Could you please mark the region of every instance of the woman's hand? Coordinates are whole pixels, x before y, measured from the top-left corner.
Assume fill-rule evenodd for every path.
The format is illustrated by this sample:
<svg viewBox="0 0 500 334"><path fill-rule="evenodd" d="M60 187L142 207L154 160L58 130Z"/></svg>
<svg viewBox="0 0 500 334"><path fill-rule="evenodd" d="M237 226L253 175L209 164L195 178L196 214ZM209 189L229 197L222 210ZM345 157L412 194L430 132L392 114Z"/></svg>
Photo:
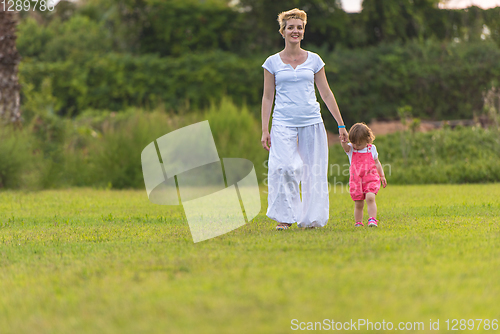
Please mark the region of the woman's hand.
<svg viewBox="0 0 500 334"><path fill-rule="evenodd" d="M341 142L346 143L348 142L348 133L345 128L340 128L339 131L339 137L341 141Z"/></svg>
<svg viewBox="0 0 500 334"><path fill-rule="evenodd" d="M268 151L270 150L271 142L271 137L268 131L263 131L262 137L261 139L261 143L263 147L264 148Z"/></svg>

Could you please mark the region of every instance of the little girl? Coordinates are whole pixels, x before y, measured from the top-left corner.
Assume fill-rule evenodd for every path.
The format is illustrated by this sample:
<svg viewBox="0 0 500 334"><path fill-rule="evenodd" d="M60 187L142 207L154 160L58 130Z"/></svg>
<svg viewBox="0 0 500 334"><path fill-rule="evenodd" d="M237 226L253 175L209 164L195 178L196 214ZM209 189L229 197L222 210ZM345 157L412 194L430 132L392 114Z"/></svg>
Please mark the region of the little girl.
<svg viewBox="0 0 500 334"><path fill-rule="evenodd" d="M381 181L384 188L386 187L387 183L382 166L378 158L378 153L375 146L372 143L375 138L370 128L365 123L357 123L351 127L349 134L349 143L342 142L342 146L349 158L350 164L350 181L349 179L350 194L355 203L354 217L355 215L355 226L364 226L362 222L363 216L364 201L366 198L369 219L368 220L368 226L373 227L378 227L378 220L376 219L377 211L375 196L379 191Z"/></svg>

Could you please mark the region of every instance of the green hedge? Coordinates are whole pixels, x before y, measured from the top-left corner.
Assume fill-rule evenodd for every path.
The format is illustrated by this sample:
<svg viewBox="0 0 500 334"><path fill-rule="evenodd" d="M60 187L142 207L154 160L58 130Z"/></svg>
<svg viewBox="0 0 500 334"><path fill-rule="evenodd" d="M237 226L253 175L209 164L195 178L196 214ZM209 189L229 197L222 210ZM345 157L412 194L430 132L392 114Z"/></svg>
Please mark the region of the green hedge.
<svg viewBox="0 0 500 334"><path fill-rule="evenodd" d="M100 110L89 110L74 119L57 117L49 112L36 114L23 129L0 128L0 187L15 188L41 189L80 186L87 186L103 188L144 188L141 161L141 152L149 143L173 130L208 119L220 158L244 158L253 162L259 179L264 179L266 171L264 162L267 158L267 152L260 145L260 124L246 108L239 108L227 98L223 98L219 104L213 104L204 111L194 112L178 115L160 110L150 112L134 109L119 113Z"/></svg>
<svg viewBox="0 0 500 334"><path fill-rule="evenodd" d="M246 60L229 53L215 51L204 54L190 54L180 58L161 58L156 55L133 56L128 54L107 53L103 55L95 54L87 54L85 59L50 62L43 62L27 60L20 64L20 79L23 86L33 84L35 92L41 91L41 85L44 79L50 79L53 94L61 106L57 112L61 115L76 115L87 109L104 109L118 111L131 106L153 109L161 105L168 109L190 108L195 109L208 107L210 103L218 101L225 95L229 95L240 105L247 101L255 104L261 96L262 72L257 70L260 66L260 59Z"/></svg>
<svg viewBox="0 0 500 334"><path fill-rule="evenodd" d="M483 110L482 94L494 85L500 86L500 19L500 8L484 10L475 7L465 10L439 10L435 1L404 2L370 1L359 14L347 14L334 2L315 0L303 5L298 1L241 0L239 5L231 7L226 0L126 0L87 0L78 5L63 0L53 12L22 12L18 31L17 47L23 59L19 69L23 88L23 110L28 120L36 111L25 102L51 89L53 97L50 108L58 115L78 115L90 108L120 111L128 107L137 107L152 110L160 105L175 111L204 108L227 95L240 106L245 100L250 110L258 117L263 83L261 65L267 56L282 49L283 41L277 30L276 14L285 7L303 7L311 17L302 47L319 53L326 62L327 75L347 124L383 118L397 118L397 108L410 105L416 117L439 120L444 119L469 118ZM336 126L323 105L327 127L333 130ZM489 28L490 34L483 34L483 24Z"/></svg>
<svg viewBox="0 0 500 334"><path fill-rule="evenodd" d="M162 57L155 55L134 56L127 54L108 53L104 54L89 53L63 61L41 62L28 57L20 64L20 78L25 93L23 101L27 101L26 90L30 86L30 94L42 92L42 81L48 80L58 108L55 112L60 115L76 115L89 108L119 111L129 107L153 109L159 106L172 110L205 108L227 95L240 107L245 101L257 118L260 113L263 79L263 72L261 65L268 55L257 55L251 58L243 58L227 52L214 51L201 54L187 54L180 58ZM327 77L347 124L374 119L398 119L397 109L404 106L411 106L415 117L426 119L470 119L483 111L483 93L500 84L500 50L495 44L488 42L465 44L442 44L429 42L425 44L411 43L404 45L392 44L357 50L339 50L333 53L316 50L325 61ZM328 129L335 129L335 125L325 106L322 107Z"/></svg>
<svg viewBox="0 0 500 334"><path fill-rule="evenodd" d="M389 184L424 184L500 182L500 132L497 128L483 129L479 127L458 127L454 129L448 128L422 133L403 132L377 137L374 143L379 153L379 159L384 168ZM348 158L339 144L330 148L330 164L338 164L341 168L331 168L330 182L348 182Z"/></svg>
<svg viewBox="0 0 500 334"><path fill-rule="evenodd" d="M372 119L393 119L398 117L397 108L411 105L414 117L437 120L450 119L472 119L474 114L482 114L483 104L483 94L493 86L500 84L500 50L495 44L486 42L465 44L455 43L448 44L434 43L429 41L423 44L416 43L383 45L363 50L340 50L324 57L329 83L337 98L340 108L348 123L363 121L368 122Z"/></svg>
<svg viewBox="0 0 500 334"><path fill-rule="evenodd" d="M204 111L177 115L160 110L149 112L133 109L120 113L90 110L73 120L59 118L49 113L36 115L30 124L21 130L0 129L0 187L41 189L77 186L88 186L104 188L144 188L140 155L145 146L159 137L176 129L208 119L220 157L232 157L245 158L253 162L259 181L265 183L268 154L260 145L261 132L259 121L245 108L240 108L225 97L220 104L214 104ZM375 138L380 160L385 167L389 184L461 183L500 182L500 129L483 129L479 127L456 127L421 133L402 132ZM349 161L339 144L330 147L330 182L347 184L349 177Z"/></svg>

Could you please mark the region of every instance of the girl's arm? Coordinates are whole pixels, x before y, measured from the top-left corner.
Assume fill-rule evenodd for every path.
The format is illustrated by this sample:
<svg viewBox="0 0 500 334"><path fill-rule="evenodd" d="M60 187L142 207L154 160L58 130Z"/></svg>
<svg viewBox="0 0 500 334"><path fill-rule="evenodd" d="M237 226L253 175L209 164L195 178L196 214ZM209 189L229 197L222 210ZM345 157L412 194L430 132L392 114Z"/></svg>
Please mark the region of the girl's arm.
<svg viewBox="0 0 500 334"><path fill-rule="evenodd" d="M379 175L381 179L382 184L384 188L387 186L387 180L386 180L384 172L380 162L377 158L375 161L376 168Z"/></svg>
<svg viewBox="0 0 500 334"><path fill-rule="evenodd" d="M348 144L347 142L343 142L342 140L341 144L343 148L346 153L349 153L351 148Z"/></svg>
<svg viewBox="0 0 500 334"><path fill-rule="evenodd" d="M263 93L261 114L262 118L262 132L261 143L264 148L269 151L271 144L271 139L269 131L269 123L271 111L274 99L275 85L275 80L274 75L265 69L264 70L264 86Z"/></svg>
<svg viewBox="0 0 500 334"><path fill-rule="evenodd" d="M337 122L339 126L345 126L340 112L334 96L328 84L325 72L324 67L315 74L315 82L321 97L327 106L332 115ZM339 134L341 138L341 142L347 143L348 139L348 134L345 128L339 128Z"/></svg>

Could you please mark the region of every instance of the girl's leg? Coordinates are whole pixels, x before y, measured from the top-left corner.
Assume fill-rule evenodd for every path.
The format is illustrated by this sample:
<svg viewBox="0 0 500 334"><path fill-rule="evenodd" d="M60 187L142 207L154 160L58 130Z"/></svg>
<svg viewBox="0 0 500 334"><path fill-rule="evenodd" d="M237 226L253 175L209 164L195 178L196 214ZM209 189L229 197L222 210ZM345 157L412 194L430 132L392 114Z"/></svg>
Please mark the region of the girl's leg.
<svg viewBox="0 0 500 334"><path fill-rule="evenodd" d="M364 204L364 200L355 200L355 207L354 212L355 222L362 222L363 218L363 212Z"/></svg>
<svg viewBox="0 0 500 334"><path fill-rule="evenodd" d="M302 205L302 213L299 221L300 227L322 227L326 225L329 217L329 188L327 175L328 171L328 148L326 132L323 122L309 126L298 128L298 135L299 153L304 164L301 179Z"/></svg>
<svg viewBox="0 0 500 334"><path fill-rule="evenodd" d="M286 223L291 224L299 221L301 211L299 186L302 163L298 150L297 141L297 128L287 127L277 125L273 125L271 129L271 145L268 163L268 205L267 216L272 219L280 223Z"/></svg>
<svg viewBox="0 0 500 334"><path fill-rule="evenodd" d="M367 205L368 215L370 218L372 217L376 219L377 213L377 208L375 198L376 195L373 193L367 193L366 195L366 199Z"/></svg>

